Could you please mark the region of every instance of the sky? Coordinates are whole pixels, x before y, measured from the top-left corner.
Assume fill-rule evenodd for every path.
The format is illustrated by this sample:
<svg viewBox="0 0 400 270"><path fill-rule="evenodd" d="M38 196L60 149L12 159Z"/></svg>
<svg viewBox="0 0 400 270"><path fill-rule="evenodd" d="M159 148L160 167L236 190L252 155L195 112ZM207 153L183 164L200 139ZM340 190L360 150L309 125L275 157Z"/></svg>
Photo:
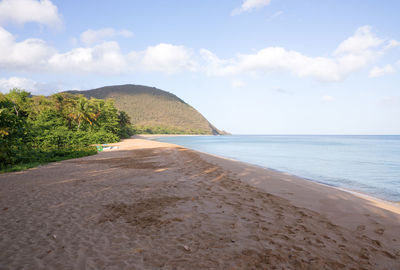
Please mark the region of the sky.
<svg viewBox="0 0 400 270"><path fill-rule="evenodd" d="M0 91L5 93L16 86L37 95L48 95L64 90L78 89L85 90L109 85L134 84L153 86L173 93L194 107L218 128L236 134L400 134L400 21L398 17L400 0L349 0L345 1L329 0L217 0L188 1L184 0L122 0L111 1L91 0L81 1L41 0L1 0L0 5Z"/></svg>

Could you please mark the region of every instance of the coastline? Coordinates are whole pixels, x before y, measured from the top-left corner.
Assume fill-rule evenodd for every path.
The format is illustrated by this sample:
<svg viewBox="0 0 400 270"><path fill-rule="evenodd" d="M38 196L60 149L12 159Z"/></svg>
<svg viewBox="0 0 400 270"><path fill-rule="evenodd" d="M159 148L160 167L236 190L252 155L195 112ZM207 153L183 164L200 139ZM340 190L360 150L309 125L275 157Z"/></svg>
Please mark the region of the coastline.
<svg viewBox="0 0 400 270"><path fill-rule="evenodd" d="M293 176L303 180L309 181L316 184L332 188L350 193L354 195L365 199L374 201L386 204L397 207L400 207L400 201L393 201L383 198L376 197L372 195L358 190L354 190L349 188L341 187L324 183L319 181L316 179L308 178L304 177L284 171L276 169L261 165L251 163L233 158L227 157L198 150L189 148L190 149L202 153L220 158L243 163L248 165L253 166L280 173ZM186 136L210 136L208 135L181 135L165 134L161 134L157 135L157 134L151 135L146 134L142 135L136 135L132 138L147 139L151 140L158 137L165 137ZM184 145L180 147L185 147Z"/></svg>
<svg viewBox="0 0 400 270"><path fill-rule="evenodd" d="M316 180L303 177L283 171L268 167L250 163L248 162L242 161L232 158L216 155L209 153L197 150L193 150L204 154L213 156L217 158L225 159L231 161L242 163L248 166L252 166L258 168L270 171L275 172L282 175L288 175L298 179L310 182L314 184L324 186L322 187L330 188L348 193L353 195L376 203L383 204L385 209L392 211L396 213L400 214L400 201L393 201L387 200L380 198L355 190L353 190L323 183Z"/></svg>
<svg viewBox="0 0 400 270"><path fill-rule="evenodd" d="M177 145L135 138L116 143L117 149L82 158L53 163L25 171L0 175L0 203L3 212L0 216L0 231L6 232L0 242L0 249L7 251L0 255L0 265L10 268L21 268L25 265L35 268L53 268L66 269L90 267L95 268L117 267L121 269L139 268L150 269L160 268L197 269L270 269L274 267L290 269L396 269L400 267L400 215L399 208L392 209L382 202L366 199L341 190L283 173L245 163L192 150Z"/></svg>
<svg viewBox="0 0 400 270"><path fill-rule="evenodd" d="M400 230L400 203L389 201L374 197L360 192L328 185L288 173L258 165L249 163L226 157L216 155L188 148L174 144L149 140L150 142L154 142L167 147L181 147L198 153L207 160L222 166L240 175L240 170L248 170L247 175L241 174L241 180L253 186L275 195L279 196L293 202L297 205L303 207L316 211L324 213L327 217L335 219L335 221L344 226L356 226L354 221L358 218L366 219L360 216L369 214L365 213L356 218L352 216L359 205L364 205L367 211L377 211L381 210L390 212L397 221L399 225L395 228ZM335 208L347 209L341 213L331 213L330 208L324 205L335 204L340 203ZM303 189L303 193L297 198L291 197L296 192L290 184ZM148 140L149 137L158 137L161 135L140 135L133 138ZM277 179L274 184L272 189L270 179ZM351 207L351 201L357 207ZM197 135L180 135L183 136L199 136ZM316 203L318 197L320 202ZM173 135L164 135L167 136L175 136Z"/></svg>
<svg viewBox="0 0 400 270"><path fill-rule="evenodd" d="M203 155L208 156L215 158L229 161L234 162L243 166L253 167L258 170L266 170L266 172L271 172L276 174L281 177L283 176L286 177L288 176L292 178L296 181L303 181L326 188L344 192L351 194L355 196L372 202L383 207L385 209L400 214L400 207L399 202L390 201L379 198L357 191L349 189L334 186L322 183L315 180L302 177L286 172L263 166L242 161L227 157L217 155L193 149L187 148L194 151L200 153ZM169 143L165 143L165 144L172 145L179 147L188 148L184 146ZM158 137L161 135L156 135L152 136L143 136L145 140L148 137ZM198 135L180 135L183 136L200 136ZM164 135L167 136L176 136L174 135ZM164 144L165 142L156 142Z"/></svg>

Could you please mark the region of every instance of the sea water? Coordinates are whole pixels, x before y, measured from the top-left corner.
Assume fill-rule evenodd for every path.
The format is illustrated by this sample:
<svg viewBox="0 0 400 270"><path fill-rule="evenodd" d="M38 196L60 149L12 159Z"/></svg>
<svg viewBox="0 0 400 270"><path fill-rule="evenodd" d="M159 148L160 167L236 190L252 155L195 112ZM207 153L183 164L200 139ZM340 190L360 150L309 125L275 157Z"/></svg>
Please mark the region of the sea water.
<svg viewBox="0 0 400 270"><path fill-rule="evenodd" d="M369 136L325 135L321 136L311 135L235 135L231 136L182 136L162 137L154 138L159 141L172 143L196 150L230 158L293 174L320 183L359 192L390 201L400 201L400 135Z"/></svg>

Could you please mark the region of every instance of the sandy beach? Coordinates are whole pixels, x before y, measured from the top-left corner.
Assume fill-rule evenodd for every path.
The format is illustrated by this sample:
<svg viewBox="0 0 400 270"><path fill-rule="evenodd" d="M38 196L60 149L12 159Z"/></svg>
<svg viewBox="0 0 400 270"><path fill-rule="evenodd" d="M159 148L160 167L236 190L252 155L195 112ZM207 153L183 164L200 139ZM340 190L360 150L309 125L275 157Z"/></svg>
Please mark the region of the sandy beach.
<svg viewBox="0 0 400 270"><path fill-rule="evenodd" d="M59 162L20 172L0 174L0 269L400 269L400 209L398 205L318 184L287 174L198 152L175 145L136 138L117 143L118 150L106 151L93 156Z"/></svg>

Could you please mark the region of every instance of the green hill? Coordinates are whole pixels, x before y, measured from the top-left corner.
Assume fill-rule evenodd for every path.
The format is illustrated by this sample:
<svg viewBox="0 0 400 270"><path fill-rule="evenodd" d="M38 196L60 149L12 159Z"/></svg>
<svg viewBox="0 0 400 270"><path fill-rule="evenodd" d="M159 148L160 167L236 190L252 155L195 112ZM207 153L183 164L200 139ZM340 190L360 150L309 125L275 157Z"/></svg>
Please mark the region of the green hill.
<svg viewBox="0 0 400 270"><path fill-rule="evenodd" d="M138 133L159 133L182 134L207 134L220 135L226 133L220 131L207 121L208 120L195 109L173 94L156 88L138 85L119 85L117 86L108 86L90 90L78 91L66 91L75 94L82 94L88 98L92 97L102 99L113 99L117 108L124 111L130 116L132 124L138 129Z"/></svg>

